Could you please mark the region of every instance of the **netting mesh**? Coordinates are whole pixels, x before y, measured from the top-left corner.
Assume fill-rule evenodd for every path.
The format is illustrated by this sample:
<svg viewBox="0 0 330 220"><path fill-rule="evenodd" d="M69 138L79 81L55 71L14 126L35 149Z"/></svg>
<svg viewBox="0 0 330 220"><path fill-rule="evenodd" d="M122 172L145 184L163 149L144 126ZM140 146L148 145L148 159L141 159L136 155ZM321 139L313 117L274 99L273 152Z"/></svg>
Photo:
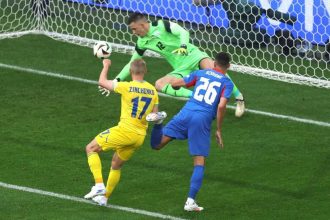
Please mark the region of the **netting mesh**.
<svg viewBox="0 0 330 220"><path fill-rule="evenodd" d="M0 3L0 38L14 37L30 33L45 34L55 39L86 46L91 46L96 40L104 40L113 43L114 51L128 53L133 52L136 39L131 33L126 23L129 14L136 11L146 14L150 21L162 18L177 22L190 32L192 42L210 55L220 51L225 51L232 54L234 64L232 69L240 72L278 80L321 87L330 88L329 48L330 28L330 0L316 0L312 1L296 0L279 1L265 0L252 1L244 0L229 0L225 1L203 0L176 1L154 0L139 0L133 1L117 0L3 0ZM151 52L147 55L158 56Z"/></svg>

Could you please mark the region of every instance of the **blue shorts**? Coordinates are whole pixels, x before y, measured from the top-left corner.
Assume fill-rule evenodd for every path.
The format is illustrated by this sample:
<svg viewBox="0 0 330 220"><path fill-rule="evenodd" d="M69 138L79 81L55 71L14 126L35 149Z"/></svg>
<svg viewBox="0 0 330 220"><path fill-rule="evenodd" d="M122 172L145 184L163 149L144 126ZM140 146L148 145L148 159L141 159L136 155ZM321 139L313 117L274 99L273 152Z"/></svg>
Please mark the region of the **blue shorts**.
<svg viewBox="0 0 330 220"><path fill-rule="evenodd" d="M163 131L163 135L170 137L174 139L183 140L188 139L189 151L191 156L208 156L209 152L210 144L210 136L211 124L213 119L211 114L202 112L198 112L185 109L182 109L178 114L174 116L172 120L164 127Z"/></svg>

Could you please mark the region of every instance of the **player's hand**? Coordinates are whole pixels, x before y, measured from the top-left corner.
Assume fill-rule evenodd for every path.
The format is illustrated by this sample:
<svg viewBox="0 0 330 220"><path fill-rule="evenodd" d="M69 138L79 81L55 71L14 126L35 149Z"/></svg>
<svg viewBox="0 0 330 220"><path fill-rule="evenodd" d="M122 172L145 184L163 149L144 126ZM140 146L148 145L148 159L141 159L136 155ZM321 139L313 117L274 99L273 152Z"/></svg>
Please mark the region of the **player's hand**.
<svg viewBox="0 0 330 220"><path fill-rule="evenodd" d="M103 61L103 66L106 67L112 66L111 65L111 60L109 59L103 59L102 63Z"/></svg>
<svg viewBox="0 0 330 220"><path fill-rule="evenodd" d="M180 48L173 50L172 53L175 54L186 56L188 55L187 46L184 44L183 43L180 47Z"/></svg>
<svg viewBox="0 0 330 220"><path fill-rule="evenodd" d="M101 86L98 86L98 88L102 95L105 95L106 97L109 96L110 92L111 91Z"/></svg>
<svg viewBox="0 0 330 220"><path fill-rule="evenodd" d="M218 144L221 149L225 148L224 147L223 141L222 138L221 133L218 129L216 132L216 139Z"/></svg>

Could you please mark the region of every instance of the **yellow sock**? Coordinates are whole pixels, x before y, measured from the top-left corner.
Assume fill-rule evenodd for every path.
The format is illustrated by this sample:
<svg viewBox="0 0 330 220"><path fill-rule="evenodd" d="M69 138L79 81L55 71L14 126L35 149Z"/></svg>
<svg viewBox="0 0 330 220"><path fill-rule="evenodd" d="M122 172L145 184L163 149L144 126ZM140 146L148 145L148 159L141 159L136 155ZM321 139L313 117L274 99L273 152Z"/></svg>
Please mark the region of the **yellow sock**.
<svg viewBox="0 0 330 220"><path fill-rule="evenodd" d="M117 170L111 169L109 175L106 187L106 197L109 198L112 193L114 189L118 183L120 179L121 174L121 170Z"/></svg>
<svg viewBox="0 0 330 220"><path fill-rule="evenodd" d="M101 161L99 156L98 153L94 152L88 154L88 162L89 166L94 178L96 184L97 183L103 183L102 168Z"/></svg>

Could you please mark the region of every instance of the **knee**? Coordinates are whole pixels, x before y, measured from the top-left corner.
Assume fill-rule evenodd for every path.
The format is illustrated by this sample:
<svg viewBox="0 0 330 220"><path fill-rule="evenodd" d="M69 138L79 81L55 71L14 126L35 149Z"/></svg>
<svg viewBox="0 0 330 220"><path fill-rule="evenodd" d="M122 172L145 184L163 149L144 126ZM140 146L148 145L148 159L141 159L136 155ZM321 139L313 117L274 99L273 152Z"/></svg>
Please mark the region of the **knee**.
<svg viewBox="0 0 330 220"><path fill-rule="evenodd" d="M122 166L126 161L120 159L118 155L114 155L114 156L111 163L111 169L118 170L120 170Z"/></svg>
<svg viewBox="0 0 330 220"><path fill-rule="evenodd" d="M164 83L162 79L158 79L155 83L155 88L158 90L156 91L161 91L164 86Z"/></svg>
<svg viewBox="0 0 330 220"><path fill-rule="evenodd" d="M122 164L120 164L114 161L112 161L111 166L112 169L117 170L121 169Z"/></svg>
<svg viewBox="0 0 330 220"><path fill-rule="evenodd" d="M95 152L97 153L101 151L101 148L97 145L95 145L91 143L89 143L85 148L87 154Z"/></svg>
<svg viewBox="0 0 330 220"><path fill-rule="evenodd" d="M205 157L203 156L195 156L194 159L194 166L205 166Z"/></svg>
<svg viewBox="0 0 330 220"><path fill-rule="evenodd" d="M94 151L93 150L93 149L91 145L89 143L85 148L86 153L88 154Z"/></svg>

